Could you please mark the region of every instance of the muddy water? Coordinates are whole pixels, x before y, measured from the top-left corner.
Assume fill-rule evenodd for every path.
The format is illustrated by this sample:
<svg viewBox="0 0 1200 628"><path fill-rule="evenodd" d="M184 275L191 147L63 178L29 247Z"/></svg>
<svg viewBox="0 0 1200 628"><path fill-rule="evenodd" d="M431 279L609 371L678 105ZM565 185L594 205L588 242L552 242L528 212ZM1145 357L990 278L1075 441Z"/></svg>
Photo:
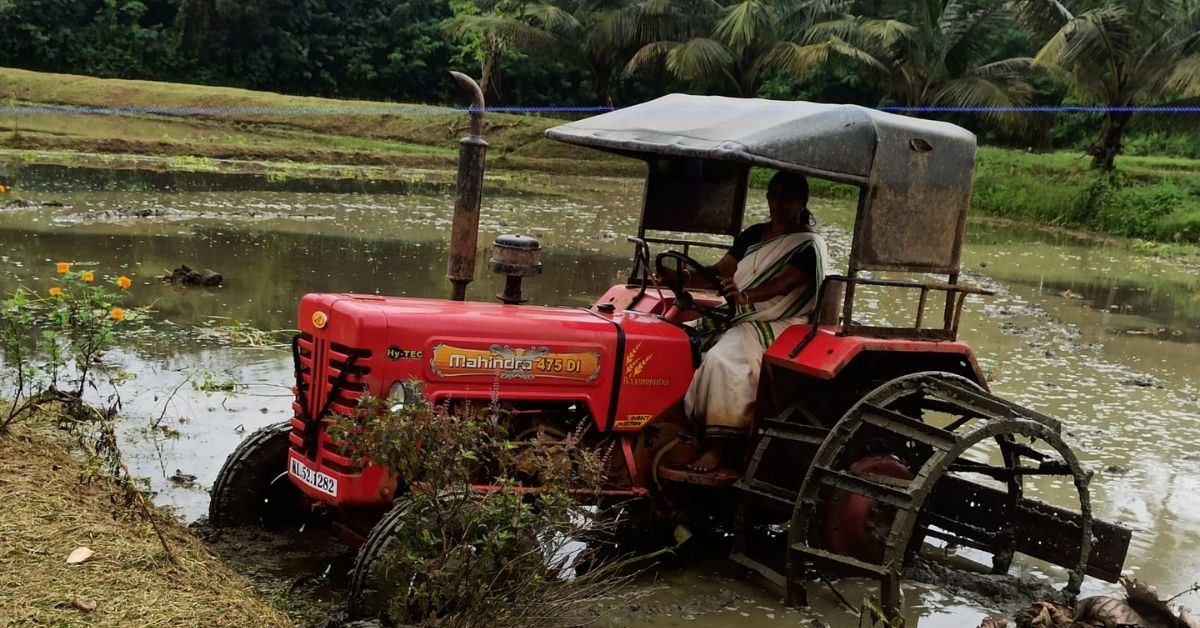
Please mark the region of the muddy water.
<svg viewBox="0 0 1200 628"><path fill-rule="evenodd" d="M0 291L20 283L43 290L51 285L54 261L73 260L106 275L127 274L135 279L130 304L149 306L154 314L129 349L114 354L112 362L127 375L119 386L127 418L122 434L137 472L149 477L160 501L190 520L204 514L212 481L226 455L249 430L288 417L291 357L278 350L245 347L207 329L205 321L282 330L293 326L294 307L303 292L331 290L429 296L446 295L444 237L449 225L450 190L439 185L288 182L192 175L151 176L63 170L23 172L23 197L63 202L63 206L0 211ZM1119 246L1003 226L971 224L964 259L966 281L996 290L996 296L969 299L961 336L974 347L996 393L1066 421L1069 442L1096 475L1091 484L1097 515L1135 528L1127 570L1174 594L1194 582L1200 524L1200 450L1196 445L1200 406L1200 278L1194 267L1138 255ZM537 236L543 243L544 276L526 282L525 293L537 303L583 305L628 273L629 246L623 237L636 229L639 182L563 180L561 194L533 194L491 189L485 202L480 242L511 231ZM812 612L785 611L777 598L717 557L700 555L663 569L665 588L652 596L648 621L657 625L793 624ZM944 590L910 585L911 616L923 626L976 626L989 604L956 597ZM154 279L180 263L217 270L227 278L219 289L177 290ZM835 258L845 260L852 210L842 204L815 201ZM899 323L906 300L866 293L862 314ZM814 608L833 625L851 624L830 593L814 592ZM1032 491L1066 506L1075 498L1068 485L1046 481ZM503 282L481 271L469 297L490 300ZM1062 581L1059 571L1029 562L1019 569ZM1088 592L1111 591L1110 585L1088 580ZM763 215L762 199L755 199L751 214ZM1200 608L1195 594L1180 601Z"/></svg>

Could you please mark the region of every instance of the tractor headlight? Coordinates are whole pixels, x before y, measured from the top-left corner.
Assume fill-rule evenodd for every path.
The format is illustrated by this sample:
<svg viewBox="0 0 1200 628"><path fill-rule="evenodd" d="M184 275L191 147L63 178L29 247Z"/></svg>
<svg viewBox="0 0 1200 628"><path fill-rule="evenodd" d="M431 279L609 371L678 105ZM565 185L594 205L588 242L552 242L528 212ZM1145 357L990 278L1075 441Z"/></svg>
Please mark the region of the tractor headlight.
<svg viewBox="0 0 1200 628"><path fill-rule="evenodd" d="M394 413L403 410L407 404L413 401L419 392L414 383L406 381L397 381L392 384L389 390L387 398L389 405L389 410Z"/></svg>

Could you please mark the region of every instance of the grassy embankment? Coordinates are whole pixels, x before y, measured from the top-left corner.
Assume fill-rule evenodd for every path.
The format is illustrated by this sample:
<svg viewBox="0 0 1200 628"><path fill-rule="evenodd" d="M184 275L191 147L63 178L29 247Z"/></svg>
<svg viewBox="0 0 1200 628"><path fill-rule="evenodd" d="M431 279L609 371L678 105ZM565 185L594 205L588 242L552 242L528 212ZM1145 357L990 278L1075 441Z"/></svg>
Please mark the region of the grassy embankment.
<svg viewBox="0 0 1200 628"><path fill-rule="evenodd" d="M178 564L171 564L152 526L123 509L120 489L69 452L61 438L19 426L8 434L0 434L0 566L0 626L255 626L268 627L293 625L286 615L264 603L249 583L216 557L184 527L164 512L158 519ZM94 557L81 564L67 564L68 555L81 545L95 551Z"/></svg>
<svg viewBox="0 0 1200 628"><path fill-rule="evenodd" d="M402 177L410 169L454 169L457 162L458 140L467 133L467 115L441 107L289 96L229 88L83 77L0 68L0 108L56 106L56 111L0 115L0 160L122 167L152 167L185 170L230 170L258 172L264 160L277 166L269 171L285 175ZM562 120L491 113L486 116L485 138L489 141L488 168L496 170L539 170L568 174L640 174L639 163L543 139L543 131ZM97 115L70 112L87 107L132 109L191 110L185 115L139 114ZM100 157L111 155L159 156L158 162ZM349 166L331 171L320 166Z"/></svg>
<svg viewBox="0 0 1200 628"><path fill-rule="evenodd" d="M70 107L205 108L211 111L185 116L145 115L103 116L72 114L0 115L0 159L130 167L156 167L183 170L234 170L304 176L404 177L413 169L451 169L456 163L457 139L466 133L466 116L433 107L299 97L226 88L94 78L0 69L0 97L6 105L58 105ZM1200 243L1200 160L1164 157L1119 157L1114 175L1092 172L1087 157L1071 152L1038 154L984 147L979 152L973 209L976 213L1166 242ZM542 131L561 121L543 117L489 114L486 136L491 145L487 161L491 172L512 171L640 176L643 168L634 161L545 140ZM816 185L816 193L844 195L836 186ZM115 155L157 155L152 162ZM288 113L255 113L254 109L285 109ZM383 107L395 113L377 113Z"/></svg>

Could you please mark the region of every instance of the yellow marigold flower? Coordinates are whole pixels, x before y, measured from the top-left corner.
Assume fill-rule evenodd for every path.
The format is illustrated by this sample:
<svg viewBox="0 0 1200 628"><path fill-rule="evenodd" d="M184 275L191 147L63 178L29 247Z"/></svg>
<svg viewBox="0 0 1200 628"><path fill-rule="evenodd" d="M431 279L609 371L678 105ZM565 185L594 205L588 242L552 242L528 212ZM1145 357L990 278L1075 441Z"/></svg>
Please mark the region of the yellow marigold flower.
<svg viewBox="0 0 1200 628"><path fill-rule="evenodd" d="M55 297L61 297L63 292L60 287L53 287L49 289L50 296Z"/></svg>
<svg viewBox="0 0 1200 628"><path fill-rule="evenodd" d="M94 275L92 271L86 271L82 274L82 278L84 282L90 283L94 281Z"/></svg>
<svg viewBox="0 0 1200 628"><path fill-rule="evenodd" d="M64 262L58 262L56 265L57 273L65 273L70 271L70 263Z"/></svg>
<svg viewBox="0 0 1200 628"><path fill-rule="evenodd" d="M118 307L114 307L110 313L110 317L115 320L119 321L125 319L125 312L122 308Z"/></svg>
<svg viewBox="0 0 1200 628"><path fill-rule="evenodd" d="M131 279L126 276L119 276L116 281L116 285L123 290L131 287L132 283Z"/></svg>
<svg viewBox="0 0 1200 628"><path fill-rule="evenodd" d="M0 194L2 194L6 192L7 191L7 187L2 184L0 184Z"/></svg>

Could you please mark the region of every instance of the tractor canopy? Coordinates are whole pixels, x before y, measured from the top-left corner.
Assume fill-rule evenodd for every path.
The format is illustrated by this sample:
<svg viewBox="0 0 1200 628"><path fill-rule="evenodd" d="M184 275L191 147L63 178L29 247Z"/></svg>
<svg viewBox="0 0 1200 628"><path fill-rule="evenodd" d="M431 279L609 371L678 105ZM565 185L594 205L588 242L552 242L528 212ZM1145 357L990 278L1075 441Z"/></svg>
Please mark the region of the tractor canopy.
<svg viewBox="0 0 1200 628"><path fill-rule="evenodd" d="M646 160L649 167L639 237L649 230L734 235L741 229L750 166L794 172L860 187L860 196L849 270L851 277L859 270L887 270L957 274L963 233L973 178L976 142L973 133L952 124L891 114L858 106L676 94L549 129L548 138Z"/></svg>

